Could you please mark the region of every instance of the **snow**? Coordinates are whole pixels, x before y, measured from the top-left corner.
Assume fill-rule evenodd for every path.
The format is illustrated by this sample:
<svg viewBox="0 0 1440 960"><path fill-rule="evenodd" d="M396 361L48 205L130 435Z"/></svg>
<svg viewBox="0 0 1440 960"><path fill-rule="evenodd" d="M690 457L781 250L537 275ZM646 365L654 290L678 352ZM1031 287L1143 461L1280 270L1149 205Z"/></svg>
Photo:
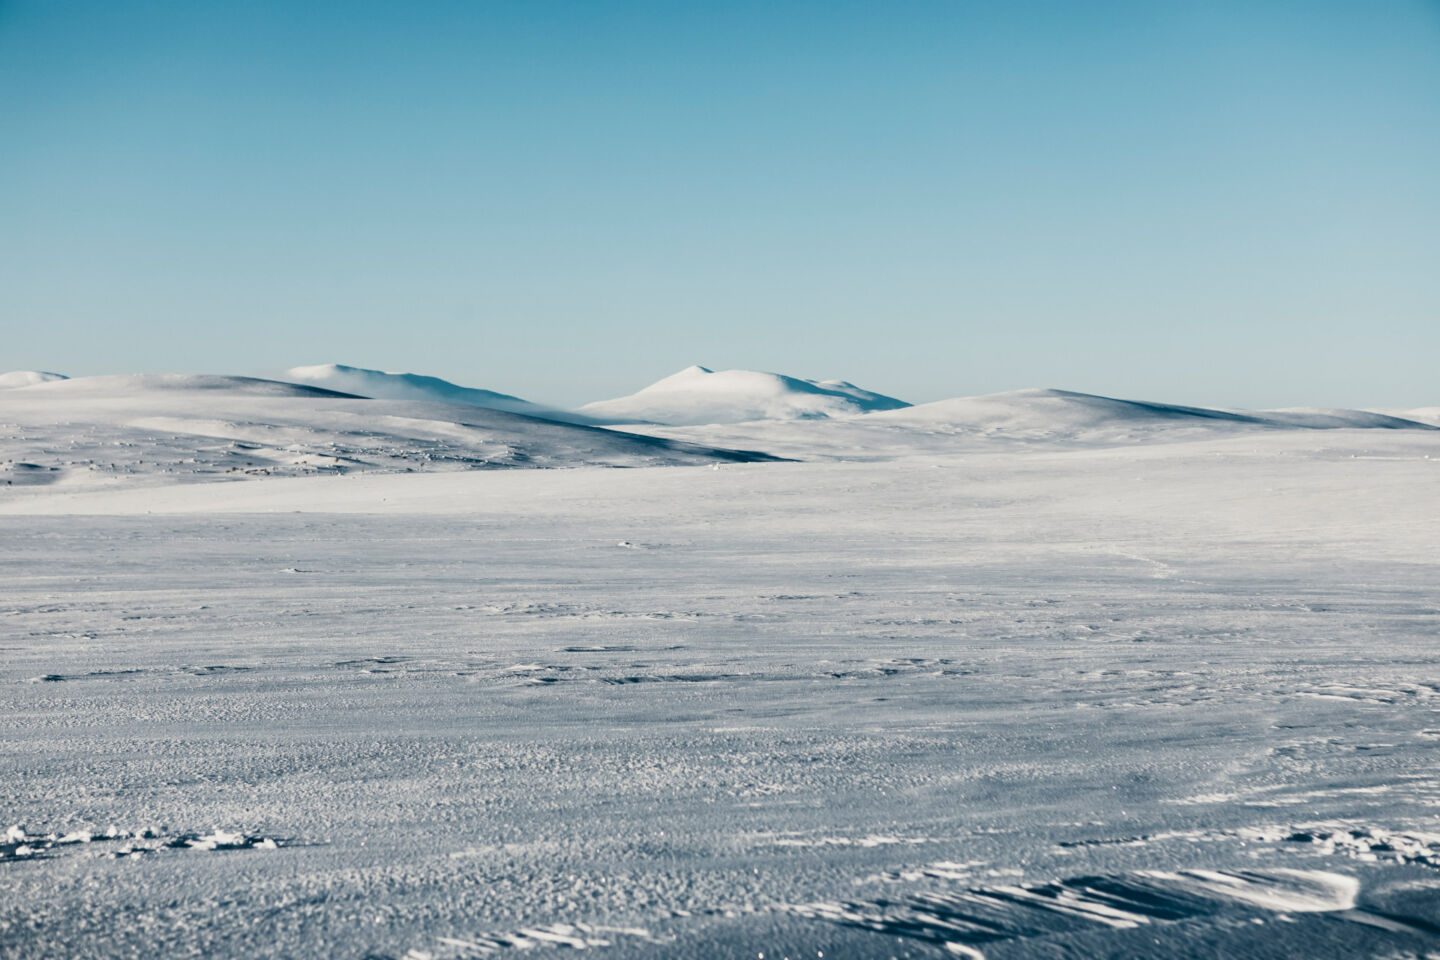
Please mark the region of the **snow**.
<svg viewBox="0 0 1440 960"><path fill-rule="evenodd" d="M40 383L67 379L64 375L42 371L21 370L0 373L0 389L8 389L28 386Z"/></svg>
<svg viewBox="0 0 1440 960"><path fill-rule="evenodd" d="M879 419L892 423L941 427L1022 438L1103 441L1131 441L1143 435L1189 436L1192 429L1224 430L1242 427L1429 429L1429 425L1382 414L1357 410L1301 408L1259 411L1202 408L1144 401L1126 400L1055 389L1030 389L998 394L940 401L880 415Z"/></svg>
<svg viewBox="0 0 1440 960"><path fill-rule="evenodd" d="M1400 429L1431 428L1435 425L1414 417L1405 417L1360 410L1324 408L1288 408L1262 411L1261 416L1278 425L1317 429L1365 428Z"/></svg>
<svg viewBox="0 0 1440 960"><path fill-rule="evenodd" d="M764 421L683 426L631 425L629 429L654 435L715 445L762 449L791 459L890 459L906 456L952 454L961 450L993 450L998 444L1060 448L1187 442L1283 431L1374 430L1432 431L1438 424L1356 409L1259 411L1194 407L1146 401L1125 400L1054 389L1029 389L982 396L956 398L848 418L814 422Z"/></svg>
<svg viewBox="0 0 1440 960"><path fill-rule="evenodd" d="M903 401L868 391L842 380L813 381L772 373L743 370L714 371L696 364L661 380L630 396L583 405L580 411L604 423L627 423L648 422L679 425L735 422L770 419L810 419L853 416L880 410L890 410L909 406Z"/></svg>
<svg viewBox="0 0 1440 960"><path fill-rule="evenodd" d="M1436 949L1440 891L1439 431L1341 415L1204 411L1035 391L845 418L666 428L671 433L743 435L821 451L806 462L743 462L633 436L459 405L354 398L262 381L179 379L39 384L0 396L0 457L65 474L50 485L0 487L0 828L0 955L19 958L140 956L453 958L585 948L618 959L654 957L1422 957ZM236 441L278 464L288 444L344 444L365 468L305 474L292 467L230 483L200 470ZM503 441L515 469L471 470L439 455ZM70 463L103 443L134 471L86 481Z"/></svg>
<svg viewBox="0 0 1440 960"><path fill-rule="evenodd" d="M590 419L505 394L483 389L463 387L437 377L406 373L388 372L330 363L318 365L293 367L284 373L286 380L323 387L355 395L373 398L459 404L572 422L593 423Z"/></svg>
<svg viewBox="0 0 1440 960"><path fill-rule="evenodd" d="M758 455L545 420L474 406L366 399L315 386L239 377L186 375L90 376L0 392L0 480L10 487L64 489L337 474L595 465L628 466L764 459Z"/></svg>

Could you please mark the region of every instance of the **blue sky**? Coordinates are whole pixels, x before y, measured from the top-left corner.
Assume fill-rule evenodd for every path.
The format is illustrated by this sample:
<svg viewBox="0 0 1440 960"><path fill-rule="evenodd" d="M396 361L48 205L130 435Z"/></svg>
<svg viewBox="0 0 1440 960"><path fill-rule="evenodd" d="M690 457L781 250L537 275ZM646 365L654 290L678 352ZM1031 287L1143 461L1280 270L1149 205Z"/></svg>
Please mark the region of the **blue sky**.
<svg viewBox="0 0 1440 960"><path fill-rule="evenodd" d="M1041 385L1176 402L1261 406L1437 404L1440 392L1440 2L1056 2L759 3L503 2L0 0L0 369L41 368L67 373L194 371L270 374L294 364L333 361L424 373L559 404L624 394L691 363L843 378L915 401Z"/></svg>

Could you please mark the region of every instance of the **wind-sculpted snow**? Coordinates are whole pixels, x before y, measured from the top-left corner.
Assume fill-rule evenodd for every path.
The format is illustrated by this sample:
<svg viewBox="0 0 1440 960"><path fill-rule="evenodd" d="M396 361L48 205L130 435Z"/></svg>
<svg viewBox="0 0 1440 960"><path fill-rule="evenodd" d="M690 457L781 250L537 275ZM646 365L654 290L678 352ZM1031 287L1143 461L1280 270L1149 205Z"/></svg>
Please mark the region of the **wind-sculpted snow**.
<svg viewBox="0 0 1440 960"><path fill-rule="evenodd" d="M163 375L79 378L0 391L0 488L37 487L77 488L381 472L420 472L524 467L625 466L708 463L772 459L763 454L707 448L671 440L561 423L476 407L360 398L319 387L238 377Z"/></svg>
<svg viewBox="0 0 1440 960"><path fill-rule="evenodd" d="M895 937L937 944L953 955L982 958L981 945L1051 938L1079 929L1102 927L1121 930L1228 914L1330 912L1351 910L1360 884L1349 876L1322 871L1274 870L1270 871L1146 870L1110 876L1085 876L1038 884L1009 884L950 893L923 893L896 900L807 904L792 908L796 914Z"/></svg>
<svg viewBox="0 0 1440 960"><path fill-rule="evenodd" d="M630 396L586 404L580 412L605 423L703 424L763 420L806 420L853 416L880 410L891 410L909 406L906 402L866 390L844 381L816 381L757 371L738 370L714 371L695 365L663 379Z"/></svg>
<svg viewBox="0 0 1440 960"><path fill-rule="evenodd" d="M614 958L1211 958L1422 958L1440 951L1440 574L1433 495L1440 486L1440 434L1426 430L1246 428L1236 435L1137 445L1002 443L878 462L723 463L716 469L505 470L258 479L244 483L33 487L0 500L0 832L0 954L9 960L171 956L443 960L586 949ZM178 390L193 403L359 405L393 402Z"/></svg>

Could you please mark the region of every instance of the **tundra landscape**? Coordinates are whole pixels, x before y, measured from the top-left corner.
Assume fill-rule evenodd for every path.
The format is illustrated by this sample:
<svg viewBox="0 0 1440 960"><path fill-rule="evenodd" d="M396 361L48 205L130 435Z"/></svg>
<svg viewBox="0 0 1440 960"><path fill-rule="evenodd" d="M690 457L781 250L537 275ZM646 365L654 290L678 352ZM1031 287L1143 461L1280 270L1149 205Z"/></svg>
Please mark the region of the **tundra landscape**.
<svg viewBox="0 0 1440 960"><path fill-rule="evenodd" d="M1440 437L1433 411L1218 410L1036 389L911 406L842 382L693 367L631 396L568 413L434 380L327 365L272 380L214 376L4 377L0 398L1 492L0 808L9 820L0 851L0 955L13 958L127 956L451 958L583 948L624 957L1426 957L1440 947L1440 673L1438 669Z"/></svg>

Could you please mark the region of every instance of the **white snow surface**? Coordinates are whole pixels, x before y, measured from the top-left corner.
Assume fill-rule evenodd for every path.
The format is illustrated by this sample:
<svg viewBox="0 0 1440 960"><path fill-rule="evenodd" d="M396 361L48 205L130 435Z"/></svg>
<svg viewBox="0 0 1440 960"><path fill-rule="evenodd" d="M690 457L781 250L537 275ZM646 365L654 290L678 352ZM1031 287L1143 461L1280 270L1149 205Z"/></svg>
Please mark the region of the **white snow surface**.
<svg viewBox="0 0 1440 960"><path fill-rule="evenodd" d="M1440 520L1440 430L1295 425L1282 415L1211 416L1058 395L982 398L1006 429L988 432L972 404L834 420L706 426L820 452L809 462L735 462L622 434L461 406L352 398L300 386L223 378L128 379L24 386L0 396L1 457L45 468L107 450L135 472L33 485L0 485L0 956L17 960L170 956L440 960L582 949L627 958L979 958L1426 957L1440 951ZM289 443L343 444L368 469L247 473L247 482L195 482L236 442L278 464ZM505 444L513 467L546 462L572 470L463 469L440 453Z"/></svg>
<svg viewBox="0 0 1440 960"><path fill-rule="evenodd" d="M595 423L592 419L495 391L460 386L440 378L412 373L388 372L333 363L293 367L285 372L285 379L370 398L456 404L493 409L570 422Z"/></svg>
<svg viewBox="0 0 1440 960"><path fill-rule="evenodd" d="M581 412L605 423L628 423L645 422L681 425L735 422L770 419L789 420L854 416L879 410L891 410L909 406L904 401L878 394L839 380L814 381L772 373L744 370L713 371L696 364L659 381L630 396L586 404L580 408Z"/></svg>
<svg viewBox="0 0 1440 960"><path fill-rule="evenodd" d="M23 370L0 373L0 389L8 389L29 386L40 383L67 379L64 375L45 371Z"/></svg>

